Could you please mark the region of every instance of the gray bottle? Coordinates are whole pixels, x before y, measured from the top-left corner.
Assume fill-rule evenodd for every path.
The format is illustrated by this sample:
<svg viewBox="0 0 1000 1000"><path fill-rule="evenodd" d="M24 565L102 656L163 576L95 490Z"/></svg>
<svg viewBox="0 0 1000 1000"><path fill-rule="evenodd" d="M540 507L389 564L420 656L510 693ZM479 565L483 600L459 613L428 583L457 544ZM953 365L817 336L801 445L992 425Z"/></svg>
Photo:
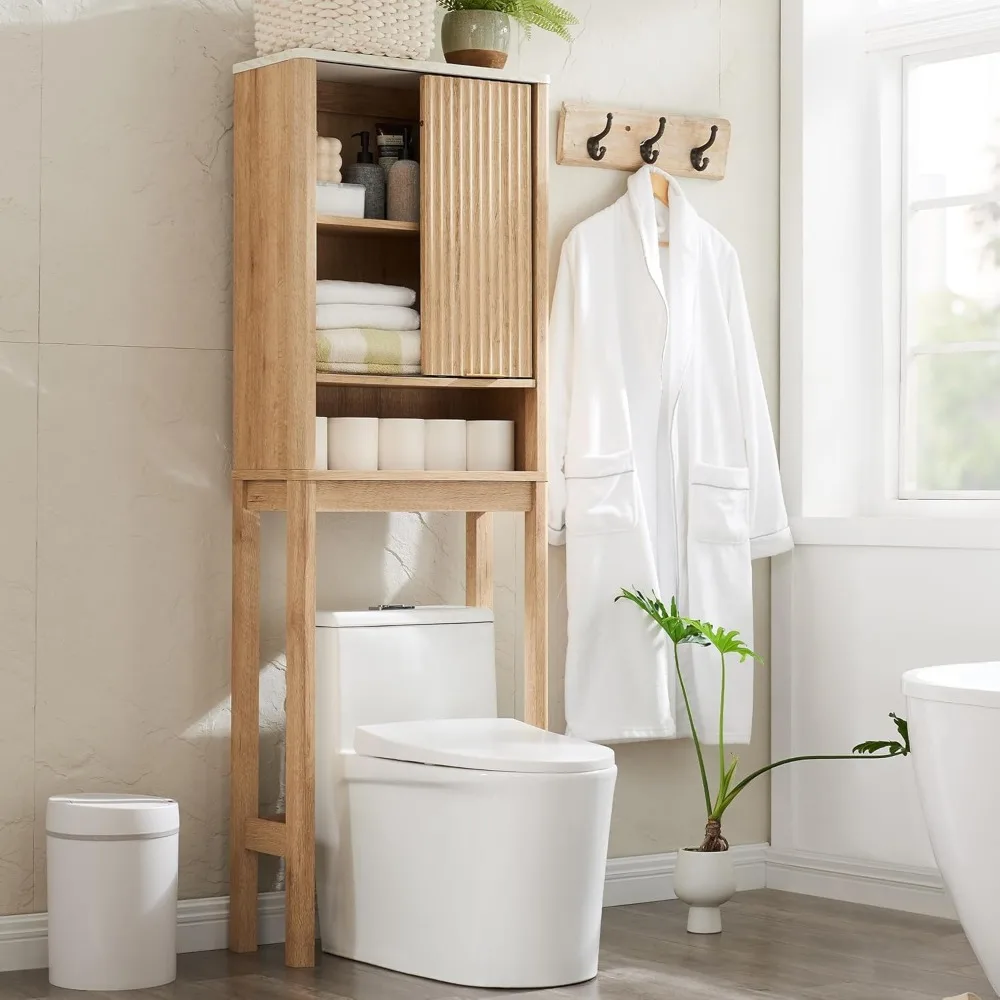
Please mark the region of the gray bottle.
<svg viewBox="0 0 1000 1000"><path fill-rule="evenodd" d="M387 176L387 218L394 221L419 222L420 204L419 184L420 166L416 161L410 158L410 134L408 129L404 129L404 143L398 160L390 166Z"/></svg>
<svg viewBox="0 0 1000 1000"><path fill-rule="evenodd" d="M374 157L370 149L370 134L367 130L355 134L351 137L359 137L361 141L361 150L357 155L357 162L345 165L343 173L344 182L364 185L365 191L364 217L371 219L385 219L386 178L383 169L374 162Z"/></svg>

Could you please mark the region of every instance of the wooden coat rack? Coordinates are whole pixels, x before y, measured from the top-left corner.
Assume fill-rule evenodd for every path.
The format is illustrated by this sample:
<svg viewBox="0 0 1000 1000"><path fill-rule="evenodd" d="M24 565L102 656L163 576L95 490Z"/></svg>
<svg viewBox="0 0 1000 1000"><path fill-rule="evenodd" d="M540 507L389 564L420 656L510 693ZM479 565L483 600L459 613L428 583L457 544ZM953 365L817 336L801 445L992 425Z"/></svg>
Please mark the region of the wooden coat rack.
<svg viewBox="0 0 1000 1000"><path fill-rule="evenodd" d="M598 105L564 104L559 117L557 143L557 162L562 165L592 166L632 172L647 163L654 163L671 175L720 180L724 178L731 134L731 123L725 119L656 114L632 110L610 110Z"/></svg>

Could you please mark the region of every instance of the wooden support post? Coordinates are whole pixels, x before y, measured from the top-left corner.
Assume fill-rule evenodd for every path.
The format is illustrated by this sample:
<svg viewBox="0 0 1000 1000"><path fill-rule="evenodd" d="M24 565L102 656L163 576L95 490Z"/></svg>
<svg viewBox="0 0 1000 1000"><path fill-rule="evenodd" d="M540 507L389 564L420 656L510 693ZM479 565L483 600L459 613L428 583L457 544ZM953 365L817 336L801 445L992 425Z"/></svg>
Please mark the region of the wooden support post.
<svg viewBox="0 0 1000 1000"><path fill-rule="evenodd" d="M493 514L488 512L468 512L466 516L466 604L471 607L479 607L492 608L494 595L493 578Z"/></svg>
<svg viewBox="0 0 1000 1000"><path fill-rule="evenodd" d="M316 486L314 482L288 481L287 489L286 671L286 924L285 953L286 965L300 968L315 965L315 768L314 745L315 671L315 608Z"/></svg>
<svg viewBox="0 0 1000 1000"><path fill-rule="evenodd" d="M259 631L260 543L260 515L246 509L244 481L235 481L233 485L233 512L231 686L230 890L229 948L238 953L254 952L257 946L257 907L258 855L246 847L246 822L257 818L259 810L258 772L259 767Z"/></svg>
<svg viewBox="0 0 1000 1000"><path fill-rule="evenodd" d="M533 485L533 506L525 515L524 632L524 716L527 723L544 728L548 728L548 595L546 483L538 482Z"/></svg>

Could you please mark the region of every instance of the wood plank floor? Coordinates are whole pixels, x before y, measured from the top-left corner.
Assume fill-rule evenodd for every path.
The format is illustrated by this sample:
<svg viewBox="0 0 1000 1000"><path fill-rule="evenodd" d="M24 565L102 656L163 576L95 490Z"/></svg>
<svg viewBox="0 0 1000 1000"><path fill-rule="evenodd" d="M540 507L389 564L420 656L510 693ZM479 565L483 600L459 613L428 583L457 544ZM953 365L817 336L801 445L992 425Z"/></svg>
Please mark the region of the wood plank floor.
<svg viewBox="0 0 1000 1000"><path fill-rule="evenodd" d="M724 910L725 933L715 937L697 937L685 933L685 908L676 901L612 908L605 911L600 974L593 982L558 990L510 995L535 1000L737 1000L760 996L789 1000L936 1000L970 991L986 998L993 995L958 924L947 921L764 890L739 894ZM34 1000L45 997L146 998L153 1000L475 1000L498 996L496 991L474 990L421 980L325 956L315 970L285 970L280 947L271 946L250 957L217 952L180 956L178 981L169 987L136 993L80 994L49 988L45 971L0 974L0 1000Z"/></svg>

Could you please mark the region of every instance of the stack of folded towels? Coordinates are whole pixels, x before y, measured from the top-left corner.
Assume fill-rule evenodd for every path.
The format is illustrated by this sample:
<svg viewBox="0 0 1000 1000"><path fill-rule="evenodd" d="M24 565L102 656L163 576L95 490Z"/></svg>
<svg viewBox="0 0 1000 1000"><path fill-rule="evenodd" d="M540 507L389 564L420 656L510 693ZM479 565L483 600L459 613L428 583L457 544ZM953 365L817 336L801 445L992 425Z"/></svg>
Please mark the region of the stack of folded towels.
<svg viewBox="0 0 1000 1000"><path fill-rule="evenodd" d="M373 283L330 280L318 280L317 285L316 327L317 331L317 372L383 375L420 375L420 316L414 308L417 293L409 288Z"/></svg>

